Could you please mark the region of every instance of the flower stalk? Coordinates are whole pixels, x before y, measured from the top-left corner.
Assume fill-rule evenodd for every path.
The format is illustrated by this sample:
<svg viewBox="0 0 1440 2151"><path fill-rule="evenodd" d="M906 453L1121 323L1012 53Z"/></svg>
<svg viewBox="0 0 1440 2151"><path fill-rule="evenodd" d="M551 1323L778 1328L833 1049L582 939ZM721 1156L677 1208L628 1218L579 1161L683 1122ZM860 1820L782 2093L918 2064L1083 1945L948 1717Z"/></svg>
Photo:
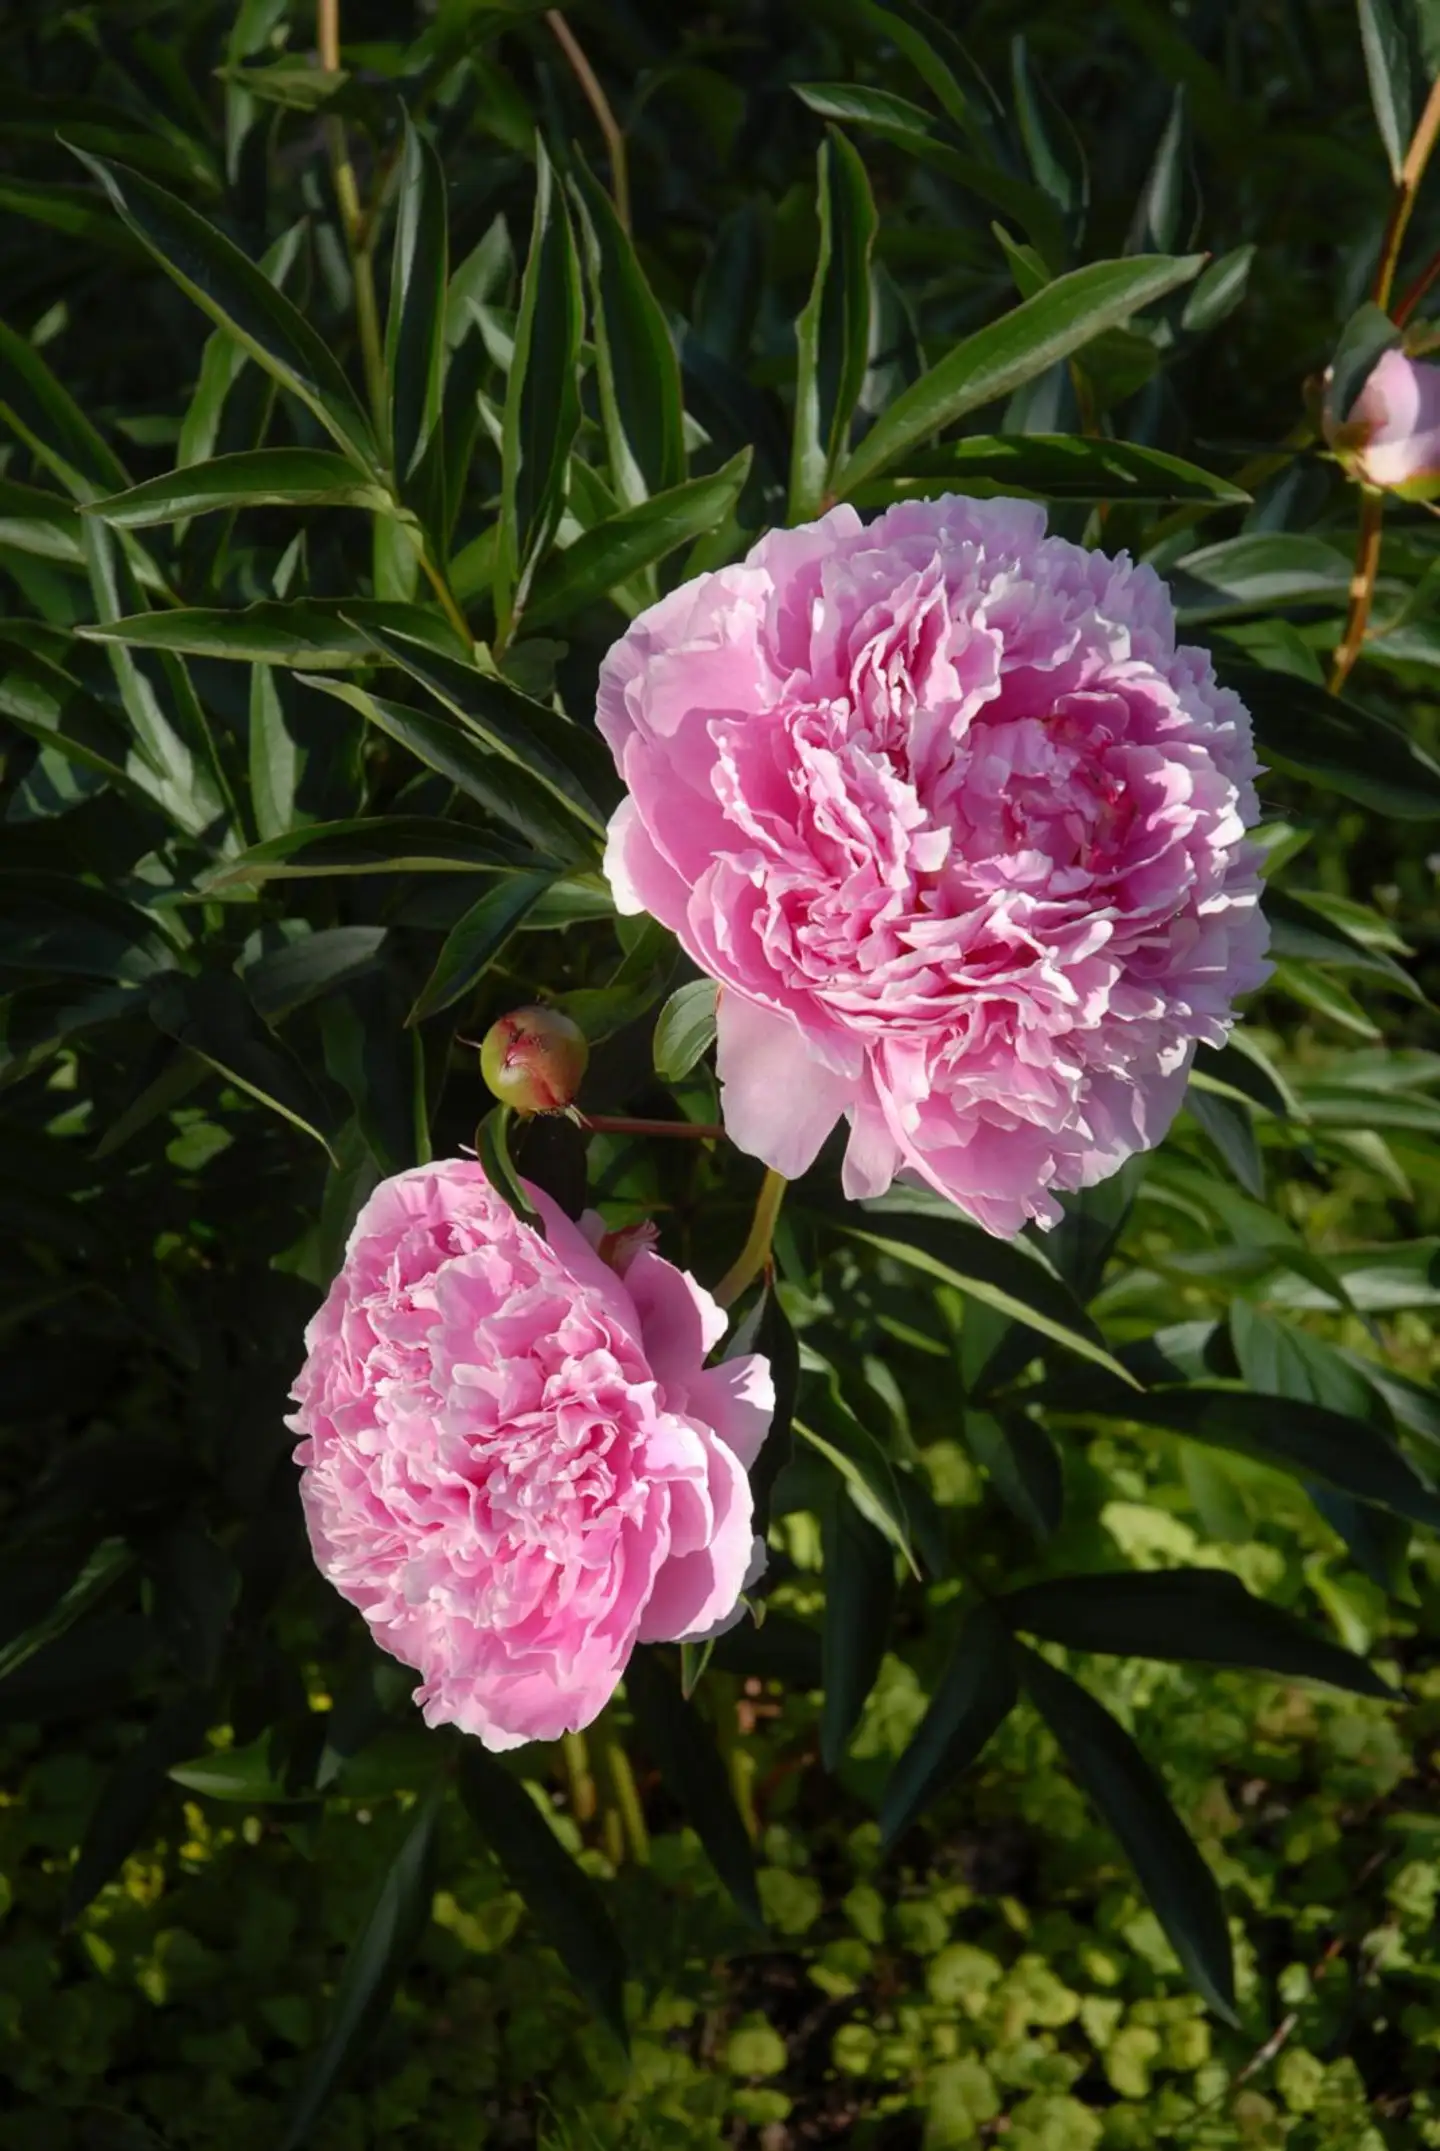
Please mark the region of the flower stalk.
<svg viewBox="0 0 1440 2151"><path fill-rule="evenodd" d="M784 1176L768 1167L757 1200L749 1234L738 1258L716 1288L714 1295L720 1306L727 1308L735 1303L759 1274L770 1265L773 1236L779 1212L788 1183Z"/></svg>

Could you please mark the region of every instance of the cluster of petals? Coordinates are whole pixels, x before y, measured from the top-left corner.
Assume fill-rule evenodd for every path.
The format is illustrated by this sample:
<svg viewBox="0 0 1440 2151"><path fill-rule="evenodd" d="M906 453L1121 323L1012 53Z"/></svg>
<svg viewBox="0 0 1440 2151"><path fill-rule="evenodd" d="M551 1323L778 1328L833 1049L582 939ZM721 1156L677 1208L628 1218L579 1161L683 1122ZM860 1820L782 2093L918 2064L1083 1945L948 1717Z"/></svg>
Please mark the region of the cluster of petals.
<svg viewBox="0 0 1440 2151"><path fill-rule="evenodd" d="M317 1566L367 1620L379 1644L423 1676L417 1696L429 1724L453 1723L498 1750L588 1725L612 1695L636 1643L705 1636L733 1618L759 1560L748 1471L768 1428L775 1400L767 1362L754 1356L705 1365L726 1324L712 1297L639 1236L602 1242L598 1218L574 1225L538 1189L526 1189L545 1231L523 1224L491 1189L478 1162L461 1158L424 1166L384 1182L360 1213L340 1272L306 1333L307 1357L293 1392L304 1510Z"/></svg>
<svg viewBox="0 0 1440 2151"><path fill-rule="evenodd" d="M847 505L802 528L771 532L742 563L694 579L639 616L603 665L596 716L628 791L612 822L606 867L619 908L659 918L720 987L718 1051L726 1128L738 1145L790 1178L806 1170L841 1117L850 1124L842 1180L850 1197L879 1195L899 1172L927 1183L999 1235L1060 1217L1059 1193L1095 1183L1163 1135L1180 1104L1196 1045L1224 1041L1236 999L1266 976L1257 853L1245 833L1257 815L1250 719L1200 650L1178 645L1168 593L1151 569L1047 535L1039 505L953 498L897 504L868 525Z"/></svg>
<svg viewBox="0 0 1440 2151"><path fill-rule="evenodd" d="M1428 498L1440 489L1440 365L1413 360L1396 347L1381 356L1342 423L1328 427L1330 442L1353 475L1370 487Z"/></svg>

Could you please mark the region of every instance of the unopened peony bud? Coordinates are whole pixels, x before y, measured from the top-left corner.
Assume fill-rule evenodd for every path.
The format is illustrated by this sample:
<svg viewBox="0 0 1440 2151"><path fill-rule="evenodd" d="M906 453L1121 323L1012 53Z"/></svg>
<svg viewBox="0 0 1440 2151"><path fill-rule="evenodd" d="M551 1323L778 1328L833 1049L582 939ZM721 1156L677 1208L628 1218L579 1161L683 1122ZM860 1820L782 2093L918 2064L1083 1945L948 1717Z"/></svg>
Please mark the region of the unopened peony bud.
<svg viewBox="0 0 1440 2151"><path fill-rule="evenodd" d="M572 1103L588 1063L588 1044L578 1024L558 1010L535 1006L515 1010L492 1025L480 1046L481 1074L488 1087L501 1102L523 1115L561 1111Z"/></svg>
<svg viewBox="0 0 1440 2151"><path fill-rule="evenodd" d="M1398 348L1384 352L1343 421L1326 426L1328 442L1345 468L1364 485L1423 500L1440 493L1440 366L1410 359Z"/></svg>

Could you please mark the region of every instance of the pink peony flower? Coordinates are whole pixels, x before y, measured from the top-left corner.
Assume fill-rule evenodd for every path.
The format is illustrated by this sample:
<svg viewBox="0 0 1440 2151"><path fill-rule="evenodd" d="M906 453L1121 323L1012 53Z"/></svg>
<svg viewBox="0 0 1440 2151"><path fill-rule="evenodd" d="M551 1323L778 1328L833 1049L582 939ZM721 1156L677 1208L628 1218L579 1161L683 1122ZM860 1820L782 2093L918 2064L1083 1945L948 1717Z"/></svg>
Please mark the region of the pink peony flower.
<svg viewBox="0 0 1440 2151"><path fill-rule="evenodd" d="M1440 475L1440 366L1413 361L1396 348L1383 353L1342 424L1331 429L1332 442L1346 464L1363 483L1385 490L1398 489L1421 497L1436 491Z"/></svg>
<svg viewBox="0 0 1440 2151"><path fill-rule="evenodd" d="M1044 511L1027 502L952 498L901 503L867 527L847 505L807 527L770 533L741 564L699 577L640 615L601 670L597 718L629 790L611 825L606 869L620 910L653 913L720 984L718 1052L726 1128L738 1145L789 1177L804 1171L841 1115L851 1123L843 1179L849 1196L878 1195L902 1169L928 1183L998 1235L1059 1218L1056 1192L1095 1183L1164 1133L1180 1104L1195 1044L1223 1041L1236 997L1266 976L1256 854L1244 835L1257 810L1249 717L1200 650L1177 646L1169 597L1152 570L1044 535Z"/></svg>
<svg viewBox="0 0 1440 2151"><path fill-rule="evenodd" d="M636 1642L695 1638L727 1625L761 1560L747 1472L767 1432L775 1400L767 1361L754 1355L704 1367L726 1319L697 1282L644 1245L621 1246L622 1278L541 1192L527 1188L548 1237L522 1224L490 1189L478 1162L448 1159L385 1181L359 1214L341 1271L306 1334L307 1356L294 1390L302 1496L314 1556L323 1573L364 1615L382 1646L424 1676L416 1695L428 1724L453 1722L497 1751L588 1725L614 1691Z"/></svg>

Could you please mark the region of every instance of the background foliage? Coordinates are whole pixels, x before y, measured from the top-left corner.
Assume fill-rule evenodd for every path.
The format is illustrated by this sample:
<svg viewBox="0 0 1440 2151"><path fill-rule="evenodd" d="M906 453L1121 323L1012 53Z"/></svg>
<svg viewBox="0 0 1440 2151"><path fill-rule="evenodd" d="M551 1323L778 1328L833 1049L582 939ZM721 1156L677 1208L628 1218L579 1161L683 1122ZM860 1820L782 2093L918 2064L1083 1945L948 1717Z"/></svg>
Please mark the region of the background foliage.
<svg viewBox="0 0 1440 2151"><path fill-rule="evenodd" d="M729 0L698 10L347 7L343 71L317 72L311 11L283 0L17 8L0 31L0 624L4 1555L0 1567L0 2134L15 2147L818 2145L1440 2144L1434 1791L1440 1576L1431 1310L1440 1298L1440 1059L1433 1036L1439 546L1423 509L1390 513L1371 637L1343 701L1323 690L1350 583L1356 495L1316 447L1305 382L1379 348L1364 302L1398 166L1437 64L1434 11L1382 3L978 5L964 39L906 0ZM1044 1244L1002 1247L929 1203L838 1207L826 1159L781 1214L777 1285L745 1312L786 1374L766 1615L699 1662L648 1652L595 1736L500 1762L421 1729L397 1670L309 1566L282 1416L304 1323L376 1178L471 1140L486 1103L464 1038L537 992L568 1007L594 1039L588 1110L713 1121L706 998L663 933L610 916L596 848L615 785L588 725L597 662L628 613L787 517L939 488L1036 492L1067 535L1144 552L1256 712L1278 972L1160 1152L1086 1200ZM760 1173L720 1144L579 1135L561 1123L520 1139L523 1169L616 1222L657 1215L667 1252L713 1282L743 1240ZM569 26L625 132L621 171L565 40ZM1440 203L1421 195L1402 284L1440 241Z"/></svg>

